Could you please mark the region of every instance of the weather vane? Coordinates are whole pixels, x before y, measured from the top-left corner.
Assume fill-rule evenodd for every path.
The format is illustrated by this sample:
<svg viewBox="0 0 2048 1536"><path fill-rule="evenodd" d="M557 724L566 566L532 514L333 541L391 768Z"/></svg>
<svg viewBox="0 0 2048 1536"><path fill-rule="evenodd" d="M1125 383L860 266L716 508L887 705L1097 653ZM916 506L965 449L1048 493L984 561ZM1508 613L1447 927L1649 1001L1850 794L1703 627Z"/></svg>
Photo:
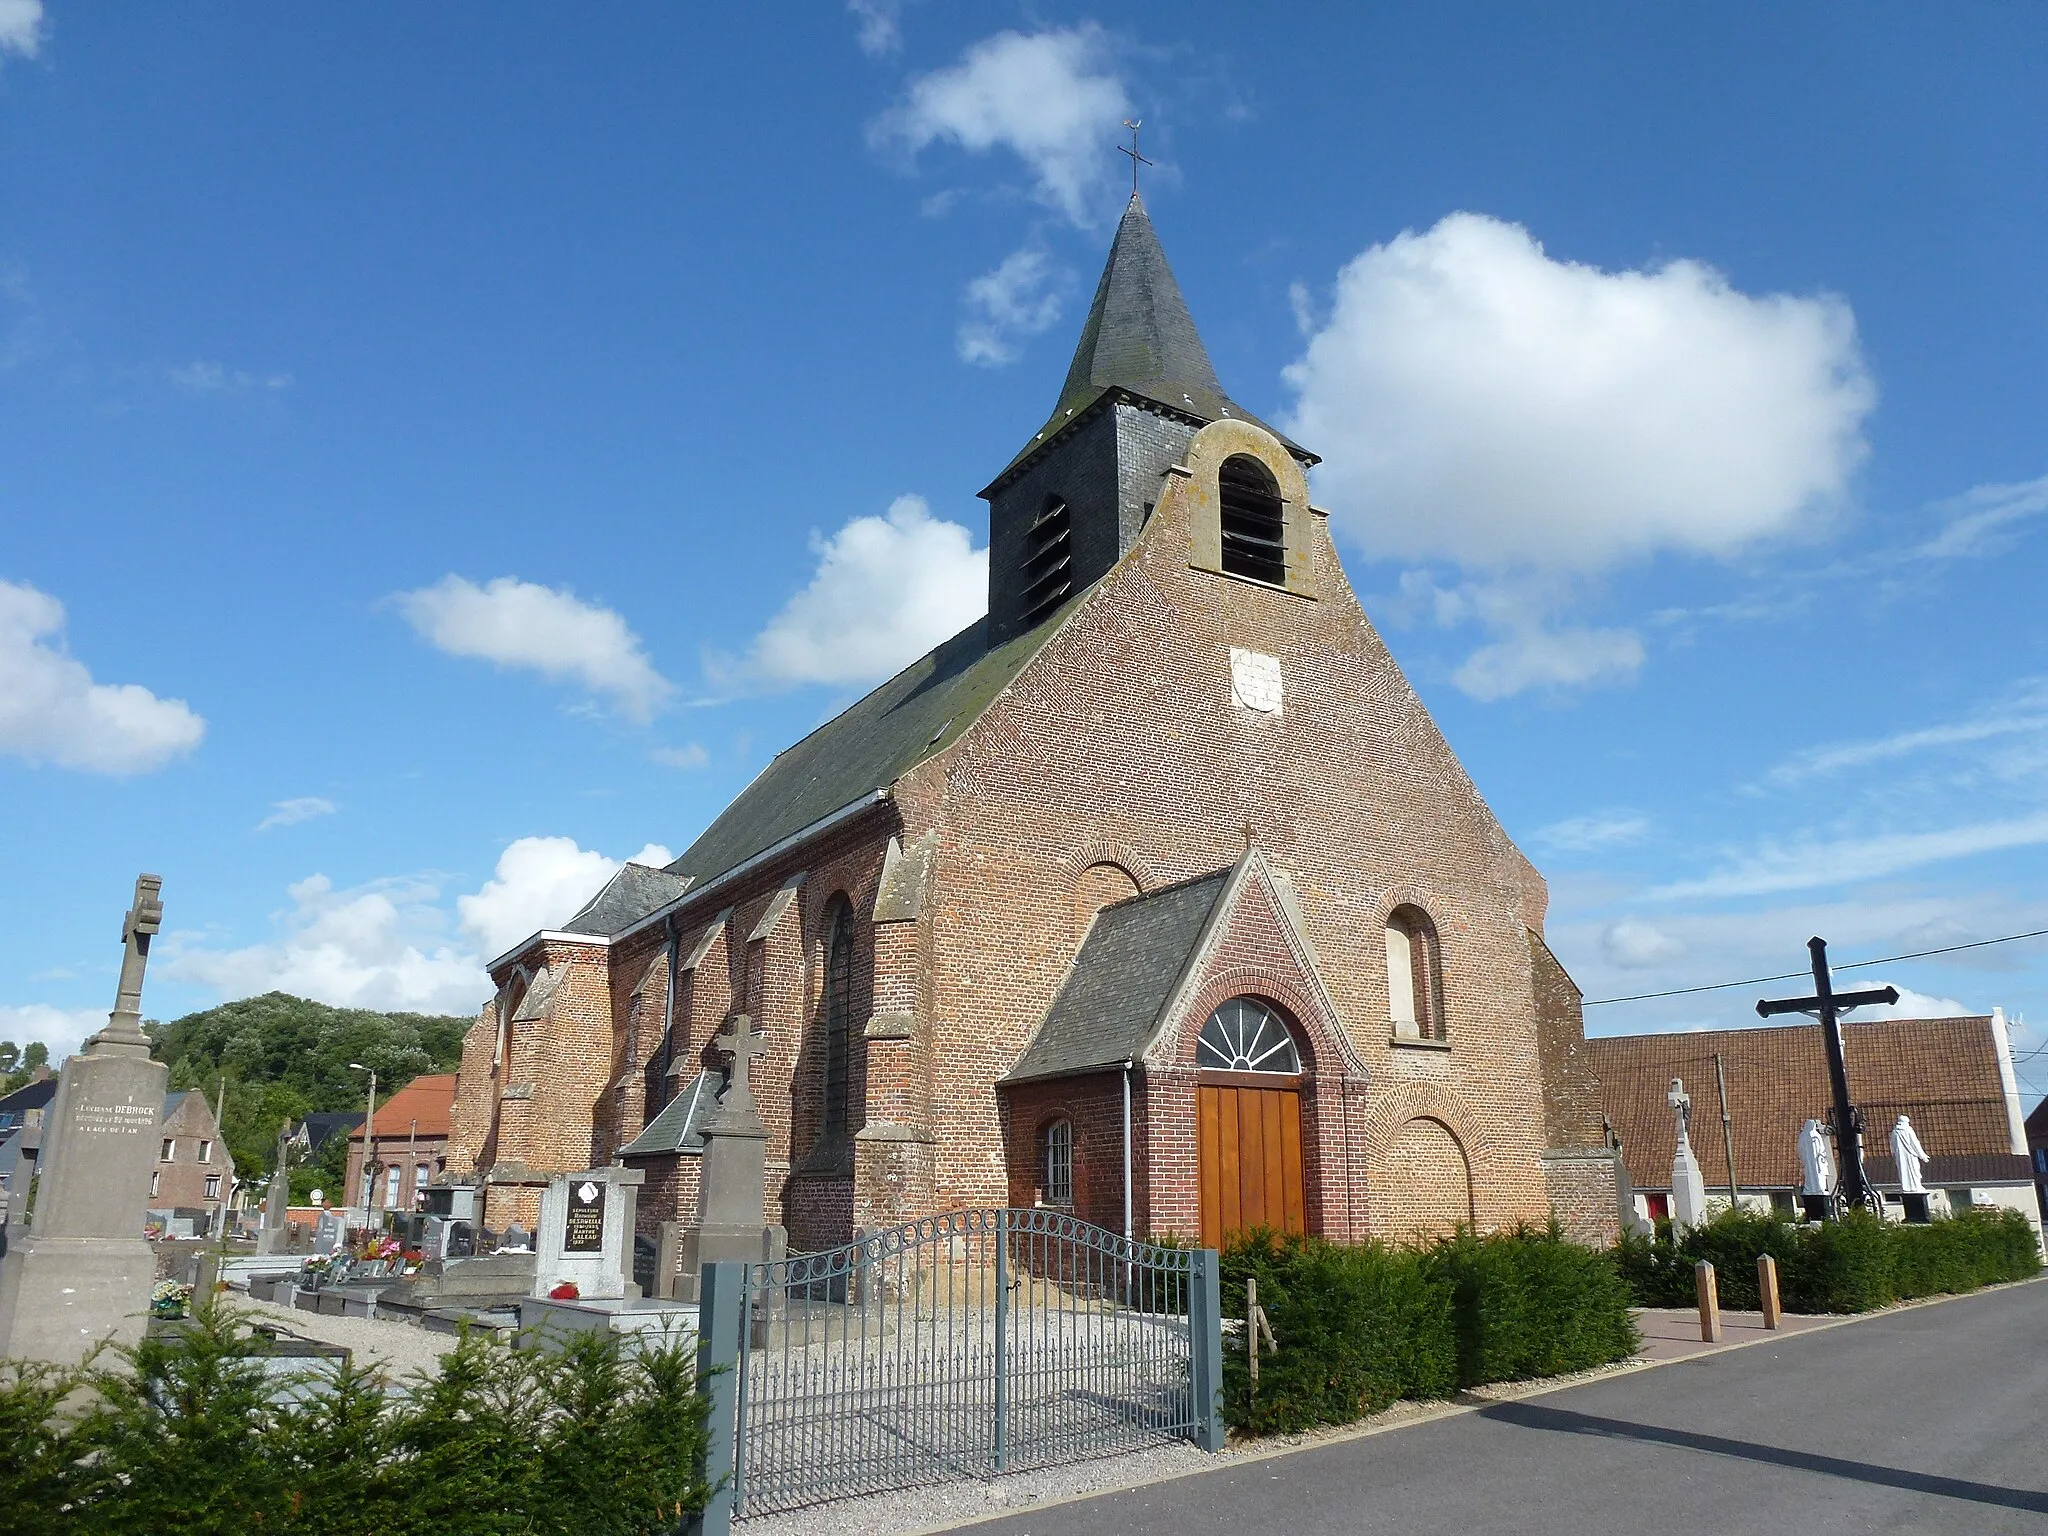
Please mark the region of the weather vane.
<svg viewBox="0 0 2048 1536"><path fill-rule="evenodd" d="M1139 165L1151 165L1155 163L1140 154L1138 149L1139 131L1142 126L1142 120L1124 120L1124 126L1131 131L1132 141L1129 147L1118 146L1119 152L1128 155L1132 162L1132 191L1134 198L1138 193Z"/></svg>

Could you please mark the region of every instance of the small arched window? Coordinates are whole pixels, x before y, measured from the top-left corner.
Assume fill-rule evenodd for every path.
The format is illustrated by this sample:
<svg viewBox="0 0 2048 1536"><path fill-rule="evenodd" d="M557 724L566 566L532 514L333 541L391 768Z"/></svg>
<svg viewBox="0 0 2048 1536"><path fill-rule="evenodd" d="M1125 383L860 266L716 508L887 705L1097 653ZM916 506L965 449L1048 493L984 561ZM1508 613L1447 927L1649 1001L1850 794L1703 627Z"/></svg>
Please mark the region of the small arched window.
<svg viewBox="0 0 2048 1536"><path fill-rule="evenodd" d="M1432 920L1418 906L1401 905L1390 914L1385 929L1390 1020L1395 1038L1443 1041L1447 1038L1438 935Z"/></svg>
<svg viewBox="0 0 2048 1536"><path fill-rule="evenodd" d="M1028 628L1061 602L1072 590L1072 546L1070 510L1063 499L1049 495L1038 516L1025 532L1022 562L1021 622Z"/></svg>
<svg viewBox="0 0 2048 1536"><path fill-rule="evenodd" d="M1226 1002L1212 1014L1197 1037L1197 1066L1210 1069L1273 1074L1297 1075L1302 1071L1299 1052L1289 1027L1274 1009L1255 998L1241 997Z"/></svg>
<svg viewBox="0 0 2048 1536"><path fill-rule="evenodd" d="M1227 573L1281 586L1286 580L1284 506L1275 477L1259 459L1246 453L1225 458L1218 474L1221 521L1222 569Z"/></svg>
<svg viewBox="0 0 2048 1536"><path fill-rule="evenodd" d="M1047 1125L1044 1135L1044 1171L1043 1200L1048 1205L1071 1207L1073 1200L1073 1136L1071 1120L1057 1119Z"/></svg>
<svg viewBox="0 0 2048 1536"><path fill-rule="evenodd" d="M834 1140L845 1134L847 1117L854 926L851 905L843 896L835 897L827 913L828 934L825 969L825 1049L821 1135Z"/></svg>

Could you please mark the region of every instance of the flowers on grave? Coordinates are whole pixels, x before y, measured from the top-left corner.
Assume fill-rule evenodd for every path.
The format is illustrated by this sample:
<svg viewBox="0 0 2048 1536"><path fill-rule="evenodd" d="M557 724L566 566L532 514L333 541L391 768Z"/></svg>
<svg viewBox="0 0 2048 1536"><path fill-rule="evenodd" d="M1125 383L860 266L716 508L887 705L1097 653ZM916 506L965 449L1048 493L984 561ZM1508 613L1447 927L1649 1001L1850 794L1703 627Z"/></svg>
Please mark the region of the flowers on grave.
<svg viewBox="0 0 2048 1536"><path fill-rule="evenodd" d="M152 1219L145 1221L143 1232L146 1240L157 1240L163 1238L165 1234L165 1224L159 1220Z"/></svg>
<svg viewBox="0 0 2048 1536"><path fill-rule="evenodd" d="M314 1255L303 1259L301 1265L301 1273L305 1275L323 1275L329 1271L334 1261L332 1255Z"/></svg>
<svg viewBox="0 0 2048 1536"><path fill-rule="evenodd" d="M387 1234L368 1238L354 1254L357 1259L371 1262L389 1260L399 1257L403 1248L397 1239Z"/></svg>
<svg viewBox="0 0 2048 1536"><path fill-rule="evenodd" d="M191 1295L191 1288L175 1280L167 1279L156 1284L150 1294L150 1312L153 1317L169 1319L183 1318L186 1314Z"/></svg>
<svg viewBox="0 0 2048 1536"><path fill-rule="evenodd" d="M580 1290L573 1281L562 1281L552 1287L548 1293L549 1299L560 1300L575 1300L580 1298Z"/></svg>

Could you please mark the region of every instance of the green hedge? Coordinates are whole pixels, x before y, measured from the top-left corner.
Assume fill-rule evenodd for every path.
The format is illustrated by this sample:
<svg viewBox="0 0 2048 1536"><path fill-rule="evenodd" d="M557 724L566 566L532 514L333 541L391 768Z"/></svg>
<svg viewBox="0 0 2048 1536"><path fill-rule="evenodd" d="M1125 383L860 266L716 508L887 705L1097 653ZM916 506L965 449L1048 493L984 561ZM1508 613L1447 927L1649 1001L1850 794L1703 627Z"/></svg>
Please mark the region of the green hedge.
<svg viewBox="0 0 2048 1536"><path fill-rule="evenodd" d="M637 1536L673 1530L709 1496L700 1476L706 1414L683 1348L627 1353L610 1333L580 1333L558 1354L511 1352L471 1335L437 1369L395 1389L355 1368L282 1394L256 1357L261 1348L224 1308L213 1308L183 1332L148 1339L115 1359L68 1372L20 1361L0 1361L0 1526L23 1536L90 1531L108 1536L155 1536L168 1532L276 1532L299 1536L484 1536L488 1533Z"/></svg>
<svg viewBox="0 0 2048 1536"><path fill-rule="evenodd" d="M2029 1278L2041 1271L2041 1261L2031 1225L2018 1212L1977 1210L1922 1225L1893 1224L1859 1212L1838 1223L1796 1225L1776 1215L1728 1213L1674 1241L1667 1225L1655 1240L1626 1239L1615 1254L1618 1268L1640 1306L1686 1307L1697 1303L1693 1265L1702 1258L1714 1263L1722 1306L1749 1311L1760 1305L1755 1266L1758 1256L1768 1253L1777 1261L1781 1301L1787 1312L1848 1314L1871 1310L1906 1299L1971 1291L1987 1284Z"/></svg>
<svg viewBox="0 0 2048 1536"><path fill-rule="evenodd" d="M1444 1398L1462 1386L1560 1373L1627 1358L1638 1344L1627 1292L1610 1255L1571 1244L1554 1228L1477 1237L1467 1234L1423 1250L1374 1244L1347 1246L1260 1231L1244 1235L1221 1256L1224 1315L1244 1317L1247 1278L1252 1278L1281 1348L1262 1357L1259 1389L1252 1391L1242 1334L1226 1340L1224 1409L1232 1426L1253 1433L1282 1433L1354 1421L1402 1399Z"/></svg>

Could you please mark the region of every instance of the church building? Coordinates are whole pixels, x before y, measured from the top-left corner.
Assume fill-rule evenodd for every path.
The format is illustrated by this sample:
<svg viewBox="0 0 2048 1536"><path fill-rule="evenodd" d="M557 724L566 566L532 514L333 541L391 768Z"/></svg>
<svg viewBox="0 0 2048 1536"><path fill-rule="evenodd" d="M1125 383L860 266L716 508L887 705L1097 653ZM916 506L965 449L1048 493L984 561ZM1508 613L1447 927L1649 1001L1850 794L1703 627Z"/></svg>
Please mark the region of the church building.
<svg viewBox="0 0 2048 1536"><path fill-rule="evenodd" d="M1356 1241L1559 1219L1587 1242L1616 1234L1616 1180L1573 984L1543 942L1546 883L1493 817L1361 609L1306 480L1317 456L1251 416L1224 393L1139 197L1131 197L1052 414L991 483L988 614L786 750L668 867L626 866L589 905L492 962L496 993L465 1040L448 1165L486 1183L485 1225L532 1224L547 1176L618 1161L643 1170L641 1227L695 1220L700 1121L725 1082L716 1035L740 1014L764 1037L750 1080L770 1129L766 1219L804 1251L950 1208L1046 1204L1118 1231L1215 1243L1253 1224Z"/></svg>

